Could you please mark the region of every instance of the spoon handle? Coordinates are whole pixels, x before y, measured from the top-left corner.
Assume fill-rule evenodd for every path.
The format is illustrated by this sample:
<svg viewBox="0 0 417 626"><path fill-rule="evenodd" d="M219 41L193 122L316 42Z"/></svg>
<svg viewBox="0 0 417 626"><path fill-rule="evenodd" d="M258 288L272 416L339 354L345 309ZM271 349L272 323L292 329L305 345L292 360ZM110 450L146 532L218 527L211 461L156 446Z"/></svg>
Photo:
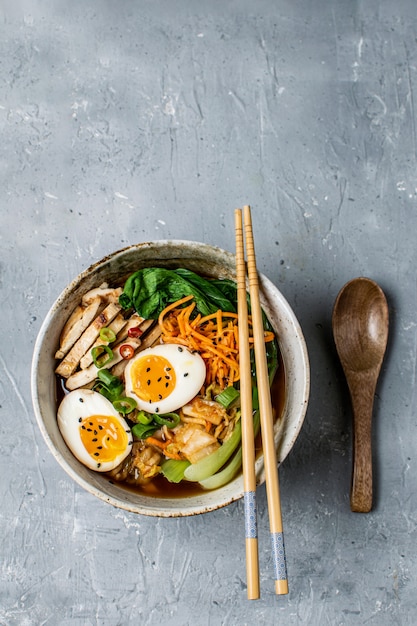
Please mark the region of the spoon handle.
<svg viewBox="0 0 417 626"><path fill-rule="evenodd" d="M353 444L352 477L350 504L352 511L366 513L372 509L373 486L372 465L372 415L376 384L374 372L349 372L349 387L353 412Z"/></svg>

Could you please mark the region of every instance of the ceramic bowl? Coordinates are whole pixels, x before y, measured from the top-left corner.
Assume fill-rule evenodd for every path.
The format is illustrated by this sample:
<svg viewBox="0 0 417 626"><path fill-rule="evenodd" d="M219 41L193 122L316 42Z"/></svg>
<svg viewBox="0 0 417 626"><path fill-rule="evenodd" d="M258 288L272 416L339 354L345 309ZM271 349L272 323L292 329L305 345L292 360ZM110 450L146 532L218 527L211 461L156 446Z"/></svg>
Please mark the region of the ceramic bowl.
<svg viewBox="0 0 417 626"><path fill-rule="evenodd" d="M117 507L144 515L164 517L179 517L208 512L227 505L243 496L243 479L241 474L224 487L181 498L156 498L125 489L116 483L111 483L106 476L89 470L74 457L67 447L58 429L56 416L57 406L54 369L55 363L54 355L64 323L85 292L105 282L110 284L140 268L154 266L171 268L184 267L210 277L235 278L235 255L228 252L202 243L176 240L165 240L137 244L113 253L81 273L60 295L49 311L40 329L34 350L31 379L33 404L37 422L48 447L59 464L79 485L95 496ZM276 287L264 276L260 274L261 303L277 334L285 372L285 398L282 415L274 430L278 463L282 463L294 444L303 422L307 406L309 393L309 365L305 341L299 324L287 301ZM260 485L264 480L263 458L259 457L256 464L257 481Z"/></svg>

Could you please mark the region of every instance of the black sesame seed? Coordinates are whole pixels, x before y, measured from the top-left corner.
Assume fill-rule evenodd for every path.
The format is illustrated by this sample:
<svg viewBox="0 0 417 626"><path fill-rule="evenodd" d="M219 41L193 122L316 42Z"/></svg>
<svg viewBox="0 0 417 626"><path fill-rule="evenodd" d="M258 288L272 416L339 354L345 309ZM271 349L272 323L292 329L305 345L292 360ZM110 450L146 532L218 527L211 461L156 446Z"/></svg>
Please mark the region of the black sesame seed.
<svg viewBox="0 0 417 626"><path fill-rule="evenodd" d="M146 370L146 372L149 372L151 369L149 366Z"/></svg>
<svg viewBox="0 0 417 626"><path fill-rule="evenodd" d="M85 430L86 429L85 425L82 425L81 428Z"/></svg>
<svg viewBox="0 0 417 626"><path fill-rule="evenodd" d="M80 417L78 421L79 421L80 424L82 421L82 417Z"/></svg>
<svg viewBox="0 0 417 626"><path fill-rule="evenodd" d="M97 438L93 438L92 441L92 442L96 442L99 440Z"/></svg>
<svg viewBox="0 0 417 626"><path fill-rule="evenodd" d="M157 382L160 382L162 379L162 377L159 377L157 380Z"/></svg>
<svg viewBox="0 0 417 626"><path fill-rule="evenodd" d="M178 351L181 352L183 352L183 348L182 347L178 347Z"/></svg>
<svg viewBox="0 0 417 626"><path fill-rule="evenodd" d="M90 421L89 424L91 426L93 426L93 422Z"/></svg>
<svg viewBox="0 0 417 626"><path fill-rule="evenodd" d="M80 397L79 400L79 402L83 403L84 401L84 399Z"/></svg>
<svg viewBox="0 0 417 626"><path fill-rule="evenodd" d="M99 427L99 430L103 430L103 426L99 425L98 429Z"/></svg>
<svg viewBox="0 0 417 626"><path fill-rule="evenodd" d="M155 413L159 413L159 409L157 406L155 409Z"/></svg>
<svg viewBox="0 0 417 626"><path fill-rule="evenodd" d="M101 463L97 463L97 468L100 468L101 467Z"/></svg>
<svg viewBox="0 0 417 626"><path fill-rule="evenodd" d="M151 383L151 381L149 378L147 381L147 382L148 387Z"/></svg>
<svg viewBox="0 0 417 626"><path fill-rule="evenodd" d="M167 381L165 384L165 388L168 388L169 387L169 383Z"/></svg>
<svg viewBox="0 0 417 626"><path fill-rule="evenodd" d="M187 372L186 372L184 373L184 377L186 377L190 374Z"/></svg>
<svg viewBox="0 0 417 626"><path fill-rule="evenodd" d="M108 436L106 440L109 441L110 439Z"/></svg>
<svg viewBox="0 0 417 626"><path fill-rule="evenodd" d="M94 435L97 435L98 434L97 430L94 430Z"/></svg>
<svg viewBox="0 0 417 626"><path fill-rule="evenodd" d="M91 428L87 428L88 433L89 432L92 432L92 429Z"/></svg>
<svg viewBox="0 0 417 626"><path fill-rule="evenodd" d="M162 396L160 393L159 396L158 396L160 400L162 400Z"/></svg>
<svg viewBox="0 0 417 626"><path fill-rule="evenodd" d="M99 456L99 454L97 451L95 454L94 452L94 456L97 456L95 457Z"/></svg>
<svg viewBox="0 0 417 626"><path fill-rule="evenodd" d="M168 372L172 370L172 368L170 367L166 367L165 370L166 371Z"/></svg>
<svg viewBox="0 0 417 626"><path fill-rule="evenodd" d="M101 446L98 446L97 449L100 450L104 447Z"/></svg>
<svg viewBox="0 0 417 626"><path fill-rule="evenodd" d="M165 376L166 381L167 380L171 380L171 377L169 376Z"/></svg>

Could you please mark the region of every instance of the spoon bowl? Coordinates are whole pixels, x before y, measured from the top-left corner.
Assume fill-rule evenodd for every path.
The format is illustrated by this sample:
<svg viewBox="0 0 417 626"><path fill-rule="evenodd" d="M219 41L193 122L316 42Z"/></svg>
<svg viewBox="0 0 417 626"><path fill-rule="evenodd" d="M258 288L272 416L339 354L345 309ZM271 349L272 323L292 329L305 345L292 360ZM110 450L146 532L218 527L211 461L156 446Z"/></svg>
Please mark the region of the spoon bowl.
<svg viewBox="0 0 417 626"><path fill-rule="evenodd" d="M351 494L351 510L358 512L369 512L372 507L372 452L371 437L373 404L376 387L387 344L389 319L388 306L384 293L377 283L368 278L361 277L352 280L343 287L336 298L332 318L333 333L337 351L347 382L352 402L353 416L353 464Z"/></svg>

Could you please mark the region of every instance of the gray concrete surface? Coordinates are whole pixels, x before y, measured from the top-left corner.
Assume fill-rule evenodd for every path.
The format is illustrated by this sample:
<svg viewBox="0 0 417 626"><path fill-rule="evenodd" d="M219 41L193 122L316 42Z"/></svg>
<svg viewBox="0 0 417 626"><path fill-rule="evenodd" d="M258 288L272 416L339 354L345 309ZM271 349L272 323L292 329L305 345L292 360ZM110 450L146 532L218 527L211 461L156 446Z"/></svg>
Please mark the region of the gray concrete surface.
<svg viewBox="0 0 417 626"><path fill-rule="evenodd" d="M0 272L2 345L0 359L0 624L7 626L223 625L410 626L416 624L416 478L416 269L417 185L416 167L417 17L414 0L223 1L2 0L0 11ZM84 492L58 467L38 431L31 404L29 377L32 348L45 313L66 284L86 266L124 245L152 239L187 238L234 250L233 209L248 202L252 206L259 267L282 291L300 320L308 343L312 372L311 400L302 433L280 472L290 591L287 597L274 596L264 488L259 488L261 600L246 600L241 501L211 514L190 519L149 519L115 509ZM332 340L330 323L333 301L345 281L362 274L377 280L386 292L391 314L390 341L375 404L375 508L369 515L352 514L349 508L351 426L349 399Z"/></svg>

